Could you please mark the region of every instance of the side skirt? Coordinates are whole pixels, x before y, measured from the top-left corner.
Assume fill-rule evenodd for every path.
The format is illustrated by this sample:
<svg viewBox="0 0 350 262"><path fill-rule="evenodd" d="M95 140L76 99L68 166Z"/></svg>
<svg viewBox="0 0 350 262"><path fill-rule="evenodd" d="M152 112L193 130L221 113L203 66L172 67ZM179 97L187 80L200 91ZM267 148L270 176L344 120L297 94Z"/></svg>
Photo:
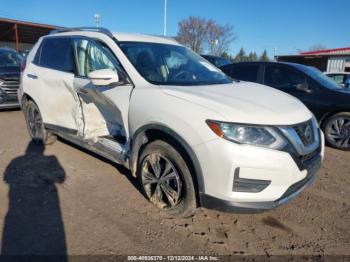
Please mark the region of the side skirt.
<svg viewBox="0 0 350 262"><path fill-rule="evenodd" d="M50 132L64 139L85 149L103 157L113 162L124 166L129 169L129 160L127 152L127 146L123 144L118 143L116 140L108 138L102 137L97 137L93 139L89 140L85 140L77 136L77 131L64 128L56 126L44 124L45 128Z"/></svg>

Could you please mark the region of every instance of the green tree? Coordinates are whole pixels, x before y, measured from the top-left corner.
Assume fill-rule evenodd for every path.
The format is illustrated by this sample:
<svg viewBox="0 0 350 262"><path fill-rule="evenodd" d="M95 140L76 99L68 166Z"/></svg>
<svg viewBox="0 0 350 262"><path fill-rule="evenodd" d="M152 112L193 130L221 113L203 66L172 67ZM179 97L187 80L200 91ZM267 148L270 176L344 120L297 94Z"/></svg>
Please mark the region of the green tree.
<svg viewBox="0 0 350 262"><path fill-rule="evenodd" d="M265 49L264 51L261 56L260 55L259 61L270 61L269 56L268 58L267 52Z"/></svg>
<svg viewBox="0 0 350 262"><path fill-rule="evenodd" d="M234 59L231 54L227 53L229 52L224 51L221 55L221 57L226 59L230 61L233 61Z"/></svg>
<svg viewBox="0 0 350 262"><path fill-rule="evenodd" d="M257 52L250 52L248 56L248 61L258 61L258 57L256 53Z"/></svg>
<svg viewBox="0 0 350 262"><path fill-rule="evenodd" d="M244 49L243 46L235 57L234 60L236 62L244 62L248 61L248 57L247 57Z"/></svg>

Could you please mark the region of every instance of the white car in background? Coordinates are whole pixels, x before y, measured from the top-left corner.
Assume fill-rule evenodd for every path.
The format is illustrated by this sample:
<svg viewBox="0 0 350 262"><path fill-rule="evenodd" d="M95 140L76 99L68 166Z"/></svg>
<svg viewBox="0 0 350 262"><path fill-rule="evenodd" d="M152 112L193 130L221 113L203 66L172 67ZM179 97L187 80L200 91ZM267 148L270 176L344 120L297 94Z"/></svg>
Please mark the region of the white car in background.
<svg viewBox="0 0 350 262"><path fill-rule="evenodd" d="M322 161L324 150L324 137L312 113L298 100L280 91L254 83L235 82L200 56L171 39L144 35L113 33L101 28L82 28L57 31L40 39L27 56L26 66L22 74L19 98L27 123L29 133L35 141L47 143L56 135L103 156L130 169L132 174L138 177L147 198L157 207L173 215L188 216L199 206L226 211L246 212L267 210L288 202L313 181Z"/></svg>
<svg viewBox="0 0 350 262"><path fill-rule="evenodd" d="M344 88L350 88L350 72L327 72L324 74L331 78L339 85Z"/></svg>

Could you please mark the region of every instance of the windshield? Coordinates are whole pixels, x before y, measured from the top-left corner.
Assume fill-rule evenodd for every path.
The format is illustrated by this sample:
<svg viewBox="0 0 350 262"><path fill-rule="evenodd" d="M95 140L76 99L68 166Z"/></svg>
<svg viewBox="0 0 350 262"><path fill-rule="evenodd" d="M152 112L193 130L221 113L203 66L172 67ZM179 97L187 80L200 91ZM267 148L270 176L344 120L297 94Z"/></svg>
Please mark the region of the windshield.
<svg viewBox="0 0 350 262"><path fill-rule="evenodd" d="M299 68L315 80L321 84L325 87L331 89L339 89L341 88L334 80L329 77L325 75L319 70L313 67L306 66L302 66Z"/></svg>
<svg viewBox="0 0 350 262"><path fill-rule="evenodd" d="M21 60L22 62L22 57L18 54L16 52L10 51L0 51L0 67L9 67L20 66Z"/></svg>
<svg viewBox="0 0 350 262"><path fill-rule="evenodd" d="M204 59L187 48L182 46L153 43L137 42L119 42L119 46L137 70L145 79L151 83L159 85L178 85L182 86L197 85L223 84L233 82L223 72L208 62Z"/></svg>

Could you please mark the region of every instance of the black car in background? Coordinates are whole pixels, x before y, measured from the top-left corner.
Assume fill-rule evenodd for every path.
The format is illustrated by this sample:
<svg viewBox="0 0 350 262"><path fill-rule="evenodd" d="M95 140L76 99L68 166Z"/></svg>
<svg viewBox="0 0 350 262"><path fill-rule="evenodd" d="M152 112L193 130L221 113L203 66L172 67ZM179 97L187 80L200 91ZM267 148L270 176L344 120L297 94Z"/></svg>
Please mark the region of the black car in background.
<svg viewBox="0 0 350 262"><path fill-rule="evenodd" d="M301 100L314 114L318 120L322 129L325 134L326 142L333 147L344 150L350 150L350 89L346 89L342 88L334 81L315 68L299 64L290 63L268 62L242 62L221 67L221 70L234 79L259 83L275 88L290 94Z"/></svg>
<svg viewBox="0 0 350 262"><path fill-rule="evenodd" d="M17 96L17 91L19 87L20 70L20 66L22 61L22 57L14 50L9 48L0 48L0 109L7 108L14 108L19 107Z"/></svg>
<svg viewBox="0 0 350 262"><path fill-rule="evenodd" d="M232 63L232 62L224 58L218 56L208 55L204 55L202 54L201 56L217 67L221 67Z"/></svg>

